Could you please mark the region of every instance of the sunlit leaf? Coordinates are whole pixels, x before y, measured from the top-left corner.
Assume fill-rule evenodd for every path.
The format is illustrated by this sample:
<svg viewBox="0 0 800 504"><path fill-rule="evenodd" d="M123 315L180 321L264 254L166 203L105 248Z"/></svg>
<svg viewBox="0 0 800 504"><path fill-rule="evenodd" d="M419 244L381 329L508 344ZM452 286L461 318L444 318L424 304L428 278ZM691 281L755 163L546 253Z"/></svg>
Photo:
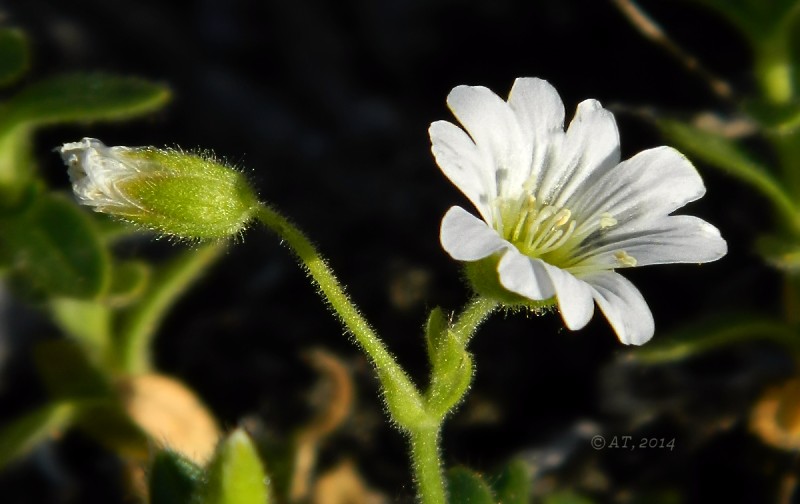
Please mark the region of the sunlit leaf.
<svg viewBox="0 0 800 504"><path fill-rule="evenodd" d="M140 78L119 76L96 73L59 76L31 85L22 90L9 101L2 120L3 124L34 124L38 125L68 122L82 122L100 120L121 120L156 110L168 101L170 93L167 87Z"/></svg>
<svg viewBox="0 0 800 504"><path fill-rule="evenodd" d="M5 86L11 84L15 81L28 69L29 63L29 49L27 40L24 34L21 30L10 28L2 28L0 31L0 86Z"/></svg>
<svg viewBox="0 0 800 504"><path fill-rule="evenodd" d="M267 477L257 451L249 437L244 431L239 429L233 432L228 438L221 442L216 454L208 469L208 483L201 492L202 497L199 501L203 504L267 504L270 500Z"/></svg>

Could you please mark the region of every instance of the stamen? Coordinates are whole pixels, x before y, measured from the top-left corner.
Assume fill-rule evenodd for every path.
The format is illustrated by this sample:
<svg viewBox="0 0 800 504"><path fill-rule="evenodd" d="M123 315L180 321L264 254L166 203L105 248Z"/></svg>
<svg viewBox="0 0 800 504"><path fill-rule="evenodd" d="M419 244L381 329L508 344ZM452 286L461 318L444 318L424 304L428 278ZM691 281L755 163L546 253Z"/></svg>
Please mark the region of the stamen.
<svg viewBox="0 0 800 504"><path fill-rule="evenodd" d="M599 229L606 229L614 226L619 222L608 212L604 212L601 216L599 224Z"/></svg>
<svg viewBox="0 0 800 504"><path fill-rule="evenodd" d="M620 250L614 254L615 259L619 262L621 266L629 267L633 267L637 265L638 261L634 257L629 255L626 251Z"/></svg>

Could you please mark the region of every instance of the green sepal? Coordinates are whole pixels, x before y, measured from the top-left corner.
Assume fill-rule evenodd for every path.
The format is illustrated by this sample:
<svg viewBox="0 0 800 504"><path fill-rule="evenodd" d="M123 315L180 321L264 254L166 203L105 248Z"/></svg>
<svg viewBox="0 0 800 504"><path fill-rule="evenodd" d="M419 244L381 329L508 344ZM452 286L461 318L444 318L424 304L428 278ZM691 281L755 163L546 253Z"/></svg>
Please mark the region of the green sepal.
<svg viewBox="0 0 800 504"><path fill-rule="evenodd" d="M0 124L7 128L23 124L38 125L72 122L86 122L100 120L122 120L153 111L163 106L170 99L170 92L167 87L140 78L94 73L56 76L26 87L8 101Z"/></svg>
<svg viewBox="0 0 800 504"><path fill-rule="evenodd" d="M767 340L786 346L796 351L800 350L800 341L794 328L778 320L758 315L736 313L719 315L711 319L690 325L670 334L665 334L644 346L638 347L630 352L630 357L635 362L646 364L657 364L684 360L713 350L748 341Z"/></svg>
<svg viewBox="0 0 800 504"><path fill-rule="evenodd" d="M49 438L61 433L69 428L76 412L76 404L70 401L63 401L49 403L14 420L0 428L0 470L10 462L22 456Z"/></svg>
<svg viewBox="0 0 800 504"><path fill-rule="evenodd" d="M149 499L149 504L191 504L197 491L203 483L204 477L204 471L192 462L178 453L168 449L157 452L150 467L148 479Z"/></svg>
<svg viewBox="0 0 800 504"><path fill-rule="evenodd" d="M266 504L270 502L269 482L258 453L248 434L241 429L237 429L229 436L221 442L214 457L209 465L207 475L207 484L200 490L199 504Z"/></svg>
<svg viewBox="0 0 800 504"><path fill-rule="evenodd" d="M441 309L437 307L431 312L426 325L426 342L432 368L430 385L426 394L427 409L430 414L437 418L442 418L456 406L463 398L471 383L473 371L472 358L459 338L453 333Z"/></svg>
<svg viewBox="0 0 800 504"><path fill-rule="evenodd" d="M526 463L522 460L518 459L514 459L501 469L498 475L491 480L491 486L494 492L497 502L504 504L528 504L531 500L531 491L533 482L530 471Z"/></svg>
<svg viewBox="0 0 800 504"><path fill-rule="evenodd" d="M7 86L13 83L17 80L28 70L30 62L29 47L28 41L25 35L21 30L12 28L2 28L0 31L0 86Z"/></svg>
<svg viewBox="0 0 800 504"><path fill-rule="evenodd" d="M494 300L507 308L519 308L540 311L555 305L555 297L539 301L529 299L508 290L500 283L499 274L497 268L502 254L496 253L479 261L465 262L464 269L465 275L475 293L485 298Z"/></svg>
<svg viewBox="0 0 800 504"><path fill-rule="evenodd" d="M496 501L489 486L486 483L477 473L465 467L459 466L448 470L446 474L448 493L448 501L452 504L495 504Z"/></svg>
<svg viewBox="0 0 800 504"><path fill-rule="evenodd" d="M25 279L34 291L42 291L54 296L71 297L83 299L95 298L102 294L109 281L110 258L90 220L75 204L63 197L54 194L40 193L23 212L0 219L0 255L10 258L12 271Z"/></svg>

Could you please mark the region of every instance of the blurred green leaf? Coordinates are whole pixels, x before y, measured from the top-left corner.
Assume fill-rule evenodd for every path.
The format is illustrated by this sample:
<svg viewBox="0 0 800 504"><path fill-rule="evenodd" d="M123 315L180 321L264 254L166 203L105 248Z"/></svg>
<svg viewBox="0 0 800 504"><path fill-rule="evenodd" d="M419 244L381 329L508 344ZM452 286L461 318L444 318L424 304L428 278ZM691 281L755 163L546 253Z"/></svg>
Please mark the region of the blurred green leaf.
<svg viewBox="0 0 800 504"><path fill-rule="evenodd" d="M200 503L205 504L265 504L270 501L268 480L257 451L249 437L243 430L237 429L226 439L221 442L215 455L208 468L207 485L202 489Z"/></svg>
<svg viewBox="0 0 800 504"><path fill-rule="evenodd" d="M491 486L494 491L497 502L504 504L528 504L531 500L532 479L528 468L524 461L516 459L508 463L502 470L497 477L493 479Z"/></svg>
<svg viewBox="0 0 800 504"><path fill-rule="evenodd" d="M489 487L478 474L467 468L459 466L449 469L446 474L449 497L450 504L494 504L495 500Z"/></svg>
<svg viewBox="0 0 800 504"><path fill-rule="evenodd" d="M71 122L84 122L100 120L122 120L156 110L165 104L170 98L170 90L166 87L137 77L124 77L97 73L59 76L28 86L10 99L6 106L2 122L7 127L13 127L20 124L33 124L38 125Z"/></svg>
<svg viewBox="0 0 800 504"><path fill-rule="evenodd" d="M658 119L657 124L664 136L682 152L722 170L758 190L772 202L775 208L793 229L800 230L800 218L797 207L781 185L775 180L766 167L757 162L739 145L733 140L679 121L667 119Z"/></svg>
<svg viewBox="0 0 800 504"><path fill-rule="evenodd" d="M0 468L4 467L13 460L23 455L48 438L63 432L70 424L76 411L76 405L70 402L57 402L45 405L23 416L0 428Z"/></svg>
<svg viewBox="0 0 800 504"><path fill-rule="evenodd" d="M764 340L771 341L800 350L800 336L794 328L778 320L762 316L736 313L720 315L712 319L687 326L678 331L663 335L644 346L638 347L629 354L633 360L647 364L654 364L682 360L719 348L747 341Z"/></svg>
<svg viewBox="0 0 800 504"><path fill-rule="evenodd" d="M20 126L12 129L0 129L0 211L4 209L15 209L18 205L21 198L26 188L30 186L35 174L31 142L31 128L26 126Z"/></svg>
<svg viewBox="0 0 800 504"><path fill-rule="evenodd" d="M108 449L117 453L121 456L139 462L144 463L149 460L152 454L153 443L148 437L146 433L133 422L116 398L112 398L108 400L95 401L84 406L75 420L75 425L92 438Z"/></svg>
<svg viewBox="0 0 800 504"><path fill-rule="evenodd" d="M29 68L29 50L27 38L21 30L10 28L2 28L0 31L0 86L5 86L11 84L19 78Z"/></svg>
<svg viewBox="0 0 800 504"><path fill-rule="evenodd" d="M50 194L42 194L33 202L28 211L0 220L0 248L4 249L3 254L11 258L13 270L24 277L37 289L45 291L54 296L70 297L86 299L98 297L107 286L109 279L110 259L107 251L102 245L89 217L73 203L65 198Z"/></svg>
<svg viewBox="0 0 800 504"><path fill-rule="evenodd" d="M58 399L79 400L100 400L111 399L115 397L107 376L93 363L83 347L73 341L65 339L56 339L41 342L34 347L34 360L40 376L51 397Z"/></svg>
<svg viewBox="0 0 800 504"><path fill-rule="evenodd" d="M149 490L150 504L188 504L192 502L193 496L202 483L204 476L202 469L178 453L170 450L160 450L155 456L149 472L148 484Z"/></svg>
<svg viewBox="0 0 800 504"><path fill-rule="evenodd" d="M96 301L89 301L70 298L51 298L50 303L51 313L55 321L63 331L80 342L82 346L95 352L98 357L103 356L108 349L111 338L111 312L108 307Z"/></svg>
<svg viewBox="0 0 800 504"><path fill-rule="evenodd" d="M720 14L750 38L754 40L770 35L778 25L797 10L800 3L796 0L770 0L766 1L740 0L692 0L697 4L702 5Z"/></svg>

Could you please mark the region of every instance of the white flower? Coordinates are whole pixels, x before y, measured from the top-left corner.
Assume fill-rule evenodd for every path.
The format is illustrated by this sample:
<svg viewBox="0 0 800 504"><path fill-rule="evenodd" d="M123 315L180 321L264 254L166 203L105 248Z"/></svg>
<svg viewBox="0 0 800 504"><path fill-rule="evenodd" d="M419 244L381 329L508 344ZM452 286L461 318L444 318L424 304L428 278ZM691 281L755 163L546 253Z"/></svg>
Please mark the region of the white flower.
<svg viewBox="0 0 800 504"><path fill-rule="evenodd" d="M653 148L620 163L619 135L613 115L594 100L582 101L566 133L564 129L564 106L555 89L544 80L532 78L516 79L507 102L485 87L457 86L449 95L446 102L466 131L447 121L435 121L429 129L433 153L441 170L476 207L483 220L454 205L443 217L440 237L443 248L457 261L478 261L490 257L497 261L497 279L504 289L531 300L546 300L554 297L567 327L575 331L585 326L593 315L595 301L624 344L643 344L654 334L654 319L641 293L615 269L654 264L711 262L725 255L728 247L717 229L699 218L670 213L705 194L705 187L695 168L682 154L669 147Z"/></svg>

